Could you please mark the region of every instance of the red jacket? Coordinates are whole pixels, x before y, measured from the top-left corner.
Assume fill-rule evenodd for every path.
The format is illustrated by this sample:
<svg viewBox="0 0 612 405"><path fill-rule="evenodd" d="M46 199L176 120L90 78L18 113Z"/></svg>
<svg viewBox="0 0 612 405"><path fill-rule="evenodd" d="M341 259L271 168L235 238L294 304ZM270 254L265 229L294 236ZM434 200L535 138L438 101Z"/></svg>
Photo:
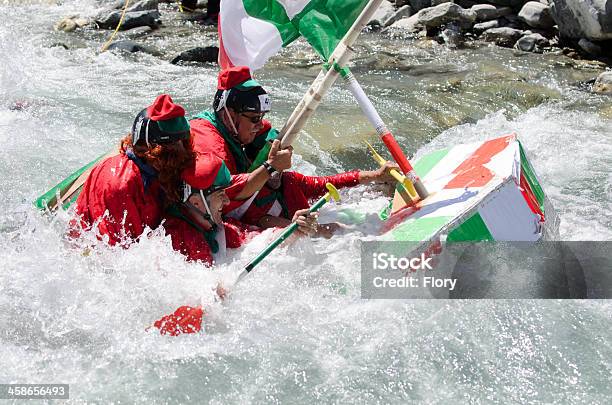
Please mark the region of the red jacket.
<svg viewBox="0 0 612 405"><path fill-rule="evenodd" d="M159 182L155 179L151 179L145 192L143 180L139 167L123 153L106 159L97 165L92 171L85 182L76 204L76 213L81 217L81 224L84 229L90 229L92 225L98 221L97 227L101 235L109 237L108 241L111 245L139 237L147 226L152 229L156 228L161 222L162 208L162 194Z"/></svg>
<svg viewBox="0 0 612 405"><path fill-rule="evenodd" d="M329 182L337 188L352 187L359 184L359 171L353 171L329 176L308 176L295 172L283 172L282 185L278 191L273 190L266 186L262 188L249 208L241 219L244 223L256 225L261 218L268 213L274 204L274 201L278 200L283 210L280 216L291 219L297 210L308 208L311 201L324 195L327 191L325 184Z"/></svg>
<svg viewBox="0 0 612 405"><path fill-rule="evenodd" d="M165 219L164 226L166 232L171 238L173 248L186 256L189 261L201 261L209 265L213 265L213 253L203 233L183 219L168 214ZM226 243L226 248L237 248L246 242L260 232L257 228L251 227L231 218L224 220Z"/></svg>

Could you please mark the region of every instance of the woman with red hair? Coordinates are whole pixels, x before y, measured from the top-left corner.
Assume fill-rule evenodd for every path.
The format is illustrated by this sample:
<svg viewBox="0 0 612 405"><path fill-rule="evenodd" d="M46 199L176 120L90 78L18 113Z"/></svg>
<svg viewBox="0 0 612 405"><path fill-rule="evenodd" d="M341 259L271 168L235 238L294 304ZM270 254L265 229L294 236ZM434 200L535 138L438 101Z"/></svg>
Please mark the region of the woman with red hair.
<svg viewBox="0 0 612 405"><path fill-rule="evenodd" d="M182 171L194 163L195 158L190 137L190 127L184 116L185 112L182 107L174 103L169 95L164 94L157 97L152 105L142 110L135 118L131 132L121 141L119 154L104 160L93 169L86 181L76 203L76 212L79 216L81 227L86 230L96 226L101 238L111 245L120 244L127 246L144 232L146 228L154 229L159 226L164 208L180 200L178 193Z"/></svg>

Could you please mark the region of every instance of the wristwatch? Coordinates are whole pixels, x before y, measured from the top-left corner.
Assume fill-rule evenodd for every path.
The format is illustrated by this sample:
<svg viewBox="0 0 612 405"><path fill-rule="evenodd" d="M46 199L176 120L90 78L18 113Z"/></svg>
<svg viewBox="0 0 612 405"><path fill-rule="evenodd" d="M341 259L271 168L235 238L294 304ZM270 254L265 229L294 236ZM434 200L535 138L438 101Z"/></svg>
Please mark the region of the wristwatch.
<svg viewBox="0 0 612 405"><path fill-rule="evenodd" d="M262 164L263 167L268 171L269 175L271 175L277 171L271 164L266 161L265 160Z"/></svg>

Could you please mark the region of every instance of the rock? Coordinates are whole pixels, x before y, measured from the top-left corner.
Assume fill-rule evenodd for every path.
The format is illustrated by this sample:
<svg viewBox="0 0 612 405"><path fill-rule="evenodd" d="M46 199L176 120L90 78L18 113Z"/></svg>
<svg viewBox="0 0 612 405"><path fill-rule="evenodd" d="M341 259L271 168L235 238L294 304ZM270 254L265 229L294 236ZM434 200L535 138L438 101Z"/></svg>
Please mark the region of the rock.
<svg viewBox="0 0 612 405"><path fill-rule="evenodd" d="M471 10L476 13L476 21L487 21L496 19L503 16L508 15L512 13L512 9L508 7L502 7L498 8L492 5L486 4L478 4L471 7Z"/></svg>
<svg viewBox="0 0 612 405"><path fill-rule="evenodd" d="M591 40L599 40L612 39L612 0L552 0L551 13L552 17L559 27L561 37L577 39L584 38Z"/></svg>
<svg viewBox="0 0 612 405"><path fill-rule="evenodd" d="M132 4L128 7L127 12L141 11L150 10L158 10L159 6L159 0L141 0ZM112 8L116 10L122 10L125 5L125 0L118 0Z"/></svg>
<svg viewBox="0 0 612 405"><path fill-rule="evenodd" d="M495 19L495 20L488 21L476 24L472 27L473 31L479 34L487 30L492 28L496 28L500 26L499 20Z"/></svg>
<svg viewBox="0 0 612 405"><path fill-rule="evenodd" d="M551 16L549 7L539 2L533 1L528 1L521 9L518 15L519 18L531 27L545 29L551 28L555 23Z"/></svg>
<svg viewBox="0 0 612 405"><path fill-rule="evenodd" d="M415 13L421 10L426 8L431 7L431 0L409 0L409 3Z"/></svg>
<svg viewBox="0 0 612 405"><path fill-rule="evenodd" d="M406 5L410 5L410 0L395 0L395 7L399 9L400 8Z"/></svg>
<svg viewBox="0 0 612 405"><path fill-rule="evenodd" d="M595 81L593 88L593 92L600 94L608 94L612 95L612 71L608 71L600 74Z"/></svg>
<svg viewBox="0 0 612 405"><path fill-rule="evenodd" d="M127 52L132 53L141 52L149 54L154 55L158 54L158 52L146 46L142 45L130 40L124 40L118 41L113 42L108 46L108 50L118 50Z"/></svg>
<svg viewBox="0 0 612 405"><path fill-rule="evenodd" d="M462 28L467 28L471 27L476 19L476 15L473 11L464 9L461 7L453 3L444 3L435 7L427 8L420 11L412 17L417 17L418 23L427 28L436 28L453 21L458 22Z"/></svg>
<svg viewBox="0 0 612 405"><path fill-rule="evenodd" d="M382 27L387 20L392 17L395 12L394 6L390 2L385 0L381 4L372 17L368 23L369 27Z"/></svg>
<svg viewBox="0 0 612 405"><path fill-rule="evenodd" d="M497 45L507 47L512 47L522 35L524 33L520 30L507 27L500 27L498 28L492 28L485 31L483 33L481 36L483 40L490 42L495 42Z"/></svg>
<svg viewBox="0 0 612 405"><path fill-rule="evenodd" d="M191 62L212 63L216 63L218 59L219 48L215 46L210 46L208 47L198 47L182 52L171 61L172 64L177 64L180 62Z"/></svg>
<svg viewBox="0 0 612 405"><path fill-rule="evenodd" d="M536 33L532 33L522 37L515 43L514 48L518 49L522 51L529 52L542 53L544 48L549 47L549 41L545 37L540 34Z"/></svg>
<svg viewBox="0 0 612 405"><path fill-rule="evenodd" d="M140 26L142 27L138 27L130 29L125 31L125 35L132 38L136 38L142 36L143 36L151 32L152 32L152 28L148 26Z"/></svg>
<svg viewBox="0 0 612 405"><path fill-rule="evenodd" d="M456 48L461 46L465 41L464 37L461 32L461 28L458 23L453 21L446 25L446 27L441 31L440 36L444 42L451 48Z"/></svg>
<svg viewBox="0 0 612 405"><path fill-rule="evenodd" d="M490 3L497 6L517 8L523 5L526 1L522 0L488 0L487 3Z"/></svg>
<svg viewBox="0 0 612 405"><path fill-rule="evenodd" d="M602 55L602 48L598 45L585 38L583 38L578 41L578 46L583 50L589 54L594 56L598 56Z"/></svg>
<svg viewBox="0 0 612 405"><path fill-rule="evenodd" d="M132 28L143 26L148 26L152 28L155 28L161 25L160 14L157 10L126 12L124 20L119 30L128 30ZM104 18L95 20L100 28L107 29L115 29L119 21L120 21L121 11L116 11L111 13Z"/></svg>
<svg viewBox="0 0 612 405"><path fill-rule="evenodd" d="M66 17L61 20L54 25L54 30L58 31L69 32L75 31L77 28L81 28L89 24L91 21L85 18L80 18L77 16L69 16L71 17Z"/></svg>
<svg viewBox="0 0 612 405"><path fill-rule="evenodd" d="M384 22L383 26L386 27L390 26L397 21L403 18L411 17L412 13L412 9L410 5L405 5L401 7L395 12L395 13Z"/></svg>

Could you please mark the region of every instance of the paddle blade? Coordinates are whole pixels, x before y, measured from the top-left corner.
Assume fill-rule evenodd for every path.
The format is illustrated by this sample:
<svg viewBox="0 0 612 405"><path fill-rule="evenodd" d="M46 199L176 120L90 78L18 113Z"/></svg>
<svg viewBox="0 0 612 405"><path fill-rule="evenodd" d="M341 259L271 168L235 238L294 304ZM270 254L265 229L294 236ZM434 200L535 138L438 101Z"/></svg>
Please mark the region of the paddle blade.
<svg viewBox="0 0 612 405"><path fill-rule="evenodd" d="M183 333L196 333L200 331L204 312L200 306L196 307L180 306L173 314L167 315L156 321L153 326L159 329L160 334L164 335L177 336Z"/></svg>

